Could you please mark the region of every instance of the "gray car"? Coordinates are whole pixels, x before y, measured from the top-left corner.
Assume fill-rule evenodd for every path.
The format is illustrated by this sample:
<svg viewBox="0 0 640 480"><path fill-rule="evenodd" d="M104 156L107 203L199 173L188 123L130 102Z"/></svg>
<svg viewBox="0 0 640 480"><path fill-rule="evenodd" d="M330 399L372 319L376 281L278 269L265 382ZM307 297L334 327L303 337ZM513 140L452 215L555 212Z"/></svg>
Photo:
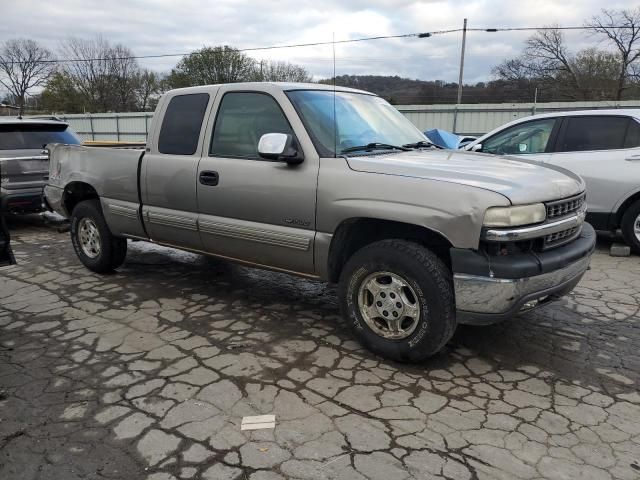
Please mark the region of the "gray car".
<svg viewBox="0 0 640 480"><path fill-rule="evenodd" d="M0 208L3 212L20 214L42 212L44 208L42 200L43 188L48 178L49 169L46 145L54 143L77 144L81 141L70 129L66 123L53 119L20 118L0 117Z"/></svg>
<svg viewBox="0 0 640 480"><path fill-rule="evenodd" d="M256 266L337 283L342 312L357 339L374 352L400 361L417 361L438 352L452 336L458 323L486 324L511 318L519 311L549 302L571 291L587 269L595 243L594 229L584 221L585 186L581 178L567 170L487 155L431 148L423 134L384 99L363 91L311 84L249 83L194 87L167 92L158 103L146 149L134 150L55 145L51 147L50 180L44 191L51 207L71 220L71 242L82 264L96 272L108 272L124 263L128 239L144 240Z"/></svg>
<svg viewBox="0 0 640 480"><path fill-rule="evenodd" d="M640 109L617 109L613 110L590 110L550 113L519 119L502 126L477 139L464 148L468 150L500 155L515 155L531 160L566 168L578 174L585 180L588 190L588 202L587 219L598 230L616 230L620 228L625 239L635 252L640 253Z"/></svg>

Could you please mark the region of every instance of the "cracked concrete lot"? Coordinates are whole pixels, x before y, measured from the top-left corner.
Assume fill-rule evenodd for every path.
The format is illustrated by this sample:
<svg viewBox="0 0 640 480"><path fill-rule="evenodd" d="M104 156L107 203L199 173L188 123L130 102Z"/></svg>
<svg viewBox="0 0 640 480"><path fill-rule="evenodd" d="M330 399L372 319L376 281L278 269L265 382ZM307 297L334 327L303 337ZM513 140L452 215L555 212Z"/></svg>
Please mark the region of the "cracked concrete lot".
<svg viewBox="0 0 640 480"><path fill-rule="evenodd" d="M601 244L588 274L570 298L495 327L461 327L444 353L420 365L400 365L377 358L354 343L339 318L335 290L324 284L237 266L143 243L131 243L126 264L115 274L101 277L86 270L76 258L67 235L33 221L14 224L13 245L19 265L0 269L0 478L4 480L143 479L240 479L245 480L308 479L640 479L640 312L640 257L612 258ZM275 414L274 430L240 431L242 416Z"/></svg>

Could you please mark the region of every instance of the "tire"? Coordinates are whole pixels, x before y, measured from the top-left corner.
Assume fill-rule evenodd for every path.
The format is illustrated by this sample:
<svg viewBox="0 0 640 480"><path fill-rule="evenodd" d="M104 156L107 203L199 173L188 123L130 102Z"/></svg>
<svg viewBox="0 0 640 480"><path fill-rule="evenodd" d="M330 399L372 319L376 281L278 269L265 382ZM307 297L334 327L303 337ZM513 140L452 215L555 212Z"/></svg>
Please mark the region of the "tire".
<svg viewBox="0 0 640 480"><path fill-rule="evenodd" d="M629 206L626 210L621 221L621 228L622 234L626 242L636 254L640 254L640 199Z"/></svg>
<svg viewBox="0 0 640 480"><path fill-rule="evenodd" d="M123 264L127 249L127 241L123 238L115 237L108 228L98 200L93 199L79 202L72 211L70 233L74 249L78 257L85 267L97 273L108 273Z"/></svg>
<svg viewBox="0 0 640 480"><path fill-rule="evenodd" d="M456 327L455 307L451 273L444 263L431 251L413 242L401 240L382 240L364 247L353 255L347 262L341 274L339 284L339 295L342 314L349 324L351 331L361 344L376 354L400 362L418 362L439 352L452 337Z"/></svg>

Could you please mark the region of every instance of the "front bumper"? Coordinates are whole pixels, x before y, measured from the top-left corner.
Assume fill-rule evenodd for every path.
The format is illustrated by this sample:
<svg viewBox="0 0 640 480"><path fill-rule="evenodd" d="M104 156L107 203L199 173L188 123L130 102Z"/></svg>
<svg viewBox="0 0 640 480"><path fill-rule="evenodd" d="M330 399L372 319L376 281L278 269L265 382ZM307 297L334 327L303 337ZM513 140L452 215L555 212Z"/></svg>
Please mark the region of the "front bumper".
<svg viewBox="0 0 640 480"><path fill-rule="evenodd" d="M43 187L36 188L20 189L13 190L3 188L0 193L0 209L6 213L20 214L37 213L45 210L43 203Z"/></svg>
<svg viewBox="0 0 640 480"><path fill-rule="evenodd" d="M508 319L520 311L544 304L568 294L578 283L588 268L595 247L596 237L594 229L585 222L579 237L564 246L540 253L530 253L497 257L490 257L475 251L452 248L451 252L458 322L464 324L489 324Z"/></svg>

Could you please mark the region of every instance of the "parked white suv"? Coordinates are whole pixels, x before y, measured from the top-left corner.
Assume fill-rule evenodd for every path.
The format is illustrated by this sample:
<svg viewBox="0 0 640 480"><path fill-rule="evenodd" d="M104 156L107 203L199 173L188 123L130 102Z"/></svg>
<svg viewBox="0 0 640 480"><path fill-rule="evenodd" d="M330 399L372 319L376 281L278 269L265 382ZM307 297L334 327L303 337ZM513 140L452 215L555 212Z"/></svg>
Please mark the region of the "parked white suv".
<svg viewBox="0 0 640 480"><path fill-rule="evenodd" d="M516 120L485 134L466 146L464 149L492 154L521 156L531 160L566 168L580 175L587 183L587 221L599 230L615 230L620 228L625 239L636 253L640 253L640 109L618 109L614 110L589 110L543 114Z"/></svg>

